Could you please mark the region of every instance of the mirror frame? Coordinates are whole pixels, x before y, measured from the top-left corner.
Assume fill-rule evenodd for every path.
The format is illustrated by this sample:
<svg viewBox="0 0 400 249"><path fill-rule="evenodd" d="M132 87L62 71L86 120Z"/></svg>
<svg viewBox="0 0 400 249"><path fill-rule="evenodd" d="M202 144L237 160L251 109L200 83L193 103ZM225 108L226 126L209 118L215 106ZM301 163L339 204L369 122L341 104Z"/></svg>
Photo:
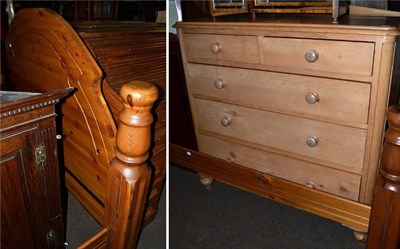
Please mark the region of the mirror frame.
<svg viewBox="0 0 400 249"><path fill-rule="evenodd" d="M256 17L256 13L291 13L314 14L332 14L333 23L338 23L338 17L346 13L347 13L348 5L339 0L316 1L302 1L298 0L282 1L276 1L270 2L270 0L265 0L266 2L262 0L241 0L241 3L221 3L216 8L215 0L209 0L209 4L210 14L215 22L217 16L230 15L236 14L251 13L254 20ZM234 8L241 6L243 8Z"/></svg>
<svg viewBox="0 0 400 249"><path fill-rule="evenodd" d="M241 3L221 3L217 5L216 3L215 5L215 0L209 0L209 5L210 13L214 20L215 22L215 17L220 16L227 15L240 14L245 13L249 13L249 9L247 0L241 0Z"/></svg>
<svg viewBox="0 0 400 249"><path fill-rule="evenodd" d="M338 17L346 13L347 11L347 5L340 3L340 0L320 1L315 2L311 1L279 1L269 2L271 0L266 0L267 2L263 2L263 0L254 0L254 7L250 10L253 14L253 19L255 19L255 13L291 13L314 14L331 14L333 19L333 23L337 23Z"/></svg>

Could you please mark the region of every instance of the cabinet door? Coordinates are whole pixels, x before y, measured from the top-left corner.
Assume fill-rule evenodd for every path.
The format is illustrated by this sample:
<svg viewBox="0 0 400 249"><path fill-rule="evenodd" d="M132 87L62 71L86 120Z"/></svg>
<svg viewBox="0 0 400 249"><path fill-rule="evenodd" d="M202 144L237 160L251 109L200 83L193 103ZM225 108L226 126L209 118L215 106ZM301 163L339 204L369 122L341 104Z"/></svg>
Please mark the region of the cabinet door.
<svg viewBox="0 0 400 249"><path fill-rule="evenodd" d="M58 167L56 153L55 134L53 126L49 126L43 129L39 129L39 125L34 127L29 127L23 131L17 131L9 132L0 135L1 155L0 159L1 175L1 241L3 248L61 248L64 239Z"/></svg>

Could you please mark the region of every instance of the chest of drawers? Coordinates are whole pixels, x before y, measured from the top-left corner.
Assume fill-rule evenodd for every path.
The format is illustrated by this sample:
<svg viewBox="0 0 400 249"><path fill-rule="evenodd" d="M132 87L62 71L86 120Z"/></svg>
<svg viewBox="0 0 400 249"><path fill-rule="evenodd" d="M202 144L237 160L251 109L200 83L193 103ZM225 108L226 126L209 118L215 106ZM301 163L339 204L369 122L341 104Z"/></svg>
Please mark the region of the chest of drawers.
<svg viewBox="0 0 400 249"><path fill-rule="evenodd" d="M179 33L188 91L199 152L220 160L215 165L192 167L200 173L219 178L226 182L286 203L338 221L360 232L367 232L369 208L378 167L385 121L384 116L388 103L396 42L399 31L392 27L290 23L266 22L184 22L176 25ZM241 170L254 174L256 179L247 179L245 174L240 175ZM260 181L266 183L268 187L259 186ZM228 174L221 173L223 168Z"/></svg>

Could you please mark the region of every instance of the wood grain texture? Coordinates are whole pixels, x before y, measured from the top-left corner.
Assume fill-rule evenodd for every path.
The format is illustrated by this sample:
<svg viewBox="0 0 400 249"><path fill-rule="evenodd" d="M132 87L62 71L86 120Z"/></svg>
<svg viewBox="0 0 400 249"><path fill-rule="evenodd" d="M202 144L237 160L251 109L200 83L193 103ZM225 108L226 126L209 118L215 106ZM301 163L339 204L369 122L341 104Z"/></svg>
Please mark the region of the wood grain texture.
<svg viewBox="0 0 400 249"><path fill-rule="evenodd" d="M13 249L24 248L64 248L65 237L64 232L58 160L57 153L55 110L54 104L59 103L59 99L66 96L72 89L65 89L0 104L0 137L1 199L1 247ZM2 97L7 94L3 92Z"/></svg>
<svg viewBox="0 0 400 249"><path fill-rule="evenodd" d="M119 239L108 241L115 243L111 248L133 247L136 243L140 229L154 218L165 179L165 128L166 118L165 95L165 26L162 32L151 29L155 24L134 26L133 30L124 28L122 32L117 32L118 25L108 27L106 32L98 25L98 29L83 33L90 37L92 44L86 41L64 20L54 12L46 9L32 9L21 11L14 21L7 38L7 51L11 82L19 89L42 92L50 89L68 86L76 88L75 94L62 106L63 116L64 157L66 166L70 175L68 183L70 190L101 223L111 224L105 210L118 210L120 217L136 217L134 221L122 224L120 219L115 219L114 228L107 236L112 236ZM150 98L151 102L145 111L156 113L146 129L139 132L140 128L131 130L131 126L120 122L121 116L130 121L135 118L123 113L123 105L126 101L119 94L120 89L130 88L129 97L150 83L137 83L135 89L131 89L133 85L125 86L131 80L152 81L158 86L151 85L151 91L161 93ZM117 128L121 130L120 134L119 157L125 159L139 157L135 154L138 149L150 151L151 160L145 170L140 171L139 185L131 184L132 176L122 176L120 171L125 167L125 163L118 169L109 166L114 157L117 135ZM106 195L119 188L124 190L127 196L114 202L107 202ZM143 214L146 202L148 197L147 214ZM148 187L152 183L152 193L148 195ZM143 224L141 217L146 218Z"/></svg>
<svg viewBox="0 0 400 249"><path fill-rule="evenodd" d="M104 228L97 234L91 238L83 244L78 247L78 249L106 249L107 247L108 237L107 239L108 233L108 229Z"/></svg>
<svg viewBox="0 0 400 249"><path fill-rule="evenodd" d="M299 115L322 121L328 121L362 128L366 128L368 113L370 90L370 85L362 83L320 78L251 70L213 66L189 63L187 66L187 73L191 90L193 95L206 99L221 101L263 110L272 110L280 113L291 114L295 113ZM317 93L319 98L317 102L313 104L306 103L305 97L309 93ZM218 79L224 82L225 86L218 90L213 83Z"/></svg>
<svg viewBox="0 0 400 249"><path fill-rule="evenodd" d="M372 74L372 66L374 59L374 43L337 41L302 39L293 39L266 37L263 40L263 50L264 64L277 67L285 67L310 70L324 72L330 72L350 74L363 75L368 76ZM310 63L305 60L305 53L310 50L315 50L319 55L317 61ZM352 66L357 63L357 67Z"/></svg>
<svg viewBox="0 0 400 249"><path fill-rule="evenodd" d="M359 191L361 179L360 175L326 167L303 160L299 160L295 158L280 154L267 151L209 136L198 134L197 136L200 149L204 153L219 158L228 162L239 164L258 171L317 189L343 197L357 201L359 196Z"/></svg>
<svg viewBox="0 0 400 249"><path fill-rule="evenodd" d="M316 190L297 184L245 167L235 164L226 162L211 156L171 144L170 145L170 158L171 162L188 169L202 173L226 183L288 205L296 207L326 218L334 220L361 232L367 232L370 212L370 207L362 204ZM188 151L192 155L187 155ZM212 164L212 168L207 166Z"/></svg>
<svg viewBox="0 0 400 249"><path fill-rule="evenodd" d="M384 146L382 151L381 160L380 174L377 179L375 186L375 190L371 213L370 225L367 243L367 248L375 248L398 249L400 245L400 105L394 105L389 108L387 114L387 119L389 124L389 128L386 133Z"/></svg>
<svg viewBox="0 0 400 249"><path fill-rule="evenodd" d="M100 200L104 199L105 174L108 163L114 155L113 147L116 131L116 127L111 114L101 93L101 79L103 75L100 69L80 38L68 23L54 12L46 9L21 10L21 14L16 16L11 26L6 40L8 61L11 82L17 89L42 92L67 87L73 87L77 90L72 98L69 98L63 106L63 115L65 162L67 168ZM96 173L85 173L90 169L94 168ZM80 143L85 145L80 147Z"/></svg>
<svg viewBox="0 0 400 249"><path fill-rule="evenodd" d="M336 164L340 165L350 171L360 173L363 166L363 159L365 147L366 135L366 130L348 127L292 116L269 112L218 102L194 98L194 103L198 120L197 128L199 133L211 133L216 134L246 142L256 144L262 147L271 147L282 151L281 154L288 155L296 154L295 157L306 159L307 161L318 162L335 167ZM314 147L307 146L306 141L309 136L315 136L318 141L317 145ZM220 120L227 117L231 119L231 123L227 128L220 124Z"/></svg>
<svg viewBox="0 0 400 249"><path fill-rule="evenodd" d="M163 29L156 25L142 24L145 28L138 25L140 27L121 27L119 30L115 24L113 29L106 24L97 23L95 30L89 28L83 23L78 23L78 32L105 73L105 79L102 85L103 89L103 93L117 126L119 122L119 115L123 108L122 100L119 93L122 85L132 80L140 80L150 82L157 86L159 93L159 97L154 105L153 110L155 121L152 125L152 151L150 161L153 168L151 197L152 195L153 200L149 206L146 216L146 224L150 222L154 217L157 211L157 206L163 186L166 171L165 167L166 109L166 37Z"/></svg>
<svg viewBox="0 0 400 249"><path fill-rule="evenodd" d="M104 207L109 164L113 157L119 116L123 106L119 91L124 84L134 80L149 81L157 85L160 95L153 109L156 121L151 126L152 138L151 142L152 192L152 206L148 208L146 224L154 218L165 177L165 126L166 122L165 79L165 26L160 30L160 25L148 23L114 25L89 24L90 28L80 24L76 31L53 11L42 9L21 10L21 15L15 19L7 38L7 54L9 59L11 82L19 89L41 92L66 86L74 87L77 91L63 106L63 128L65 164L74 181L68 181L70 190L96 218L101 223L104 219Z"/></svg>
<svg viewBox="0 0 400 249"><path fill-rule="evenodd" d="M171 160L198 172L256 193L262 192L256 186L259 179L267 183L275 182L283 192L280 198L290 205L336 220L360 233L367 233L369 218L367 213L362 226L346 218L349 208L370 203L381 150L385 118L384 114L388 101L396 36L400 35L396 27L360 26L345 23L335 25L318 22L306 23L301 19L261 18L252 22L244 18L230 17L221 22L181 22L176 25L180 39L190 103L200 154L185 149L172 147L172 153L182 153L171 156ZM285 190L291 186L287 180L311 186L306 177L315 177L313 182L326 182L322 186L344 186L341 180L345 181L352 194L347 195L335 190L322 190L356 200L344 205L340 202L330 204L338 209L331 212L323 196L310 206L310 192L298 199ZM356 87L361 91L355 94L362 99L343 100L335 99L319 111L315 107L322 103L322 97L308 108L300 105L299 97L305 88L318 86L311 82L315 79L324 81L320 86L333 98L338 95L345 98L345 94L338 91ZM239 41L229 55L224 55L224 48L230 47L229 40L223 42L221 52L217 46L218 54L207 53L210 41L215 37L232 37ZM249 48L239 38L248 39L256 38L259 42L249 51L257 51L255 57L248 60L240 55ZM263 172L257 180L245 177L246 173L239 171L236 162L253 174L259 171ZM308 147L306 143L307 135L316 132L317 145ZM195 53L190 49L193 36L198 37L198 50L203 49L203 53ZM282 170L290 166L290 170L298 169L297 179ZM225 80L223 87L214 87L214 80ZM281 181L275 181L275 174L286 179ZM360 103L346 107L352 100ZM215 157L229 161L221 164ZM314 53L306 53L314 50L318 52L313 61ZM342 117L347 111L350 118ZM315 193L327 194L314 189ZM317 212L313 205L319 206ZM338 171L326 173L333 169ZM297 193L302 191L292 189Z"/></svg>
<svg viewBox="0 0 400 249"><path fill-rule="evenodd" d="M201 59L216 60L221 60L251 63L259 63L259 46L257 37L253 36L242 36L220 35L213 35L209 34L205 35L193 34L188 33L184 34L185 44L185 50L188 61ZM210 46L215 43L219 43L221 47L221 51L215 54L210 51Z"/></svg>
<svg viewBox="0 0 400 249"><path fill-rule="evenodd" d="M105 211L106 216L105 225L109 227L108 246L112 248L135 248L137 244L144 217L146 201L150 185L151 169L147 162L149 156L148 151L150 149L151 137L151 125L153 121L153 117L151 113L151 109L158 96L158 91L155 86L146 82L136 81L125 85L121 89L121 96L124 102L124 108L119 116L120 120L116 143L116 156L111 163L111 167L108 173L107 191L107 195Z"/></svg>

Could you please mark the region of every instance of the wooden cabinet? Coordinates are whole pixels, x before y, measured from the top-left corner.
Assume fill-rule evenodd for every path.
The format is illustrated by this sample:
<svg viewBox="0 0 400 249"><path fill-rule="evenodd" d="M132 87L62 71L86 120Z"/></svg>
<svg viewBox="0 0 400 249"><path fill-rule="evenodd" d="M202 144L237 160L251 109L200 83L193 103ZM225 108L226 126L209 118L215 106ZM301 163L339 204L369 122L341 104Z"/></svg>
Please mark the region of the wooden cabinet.
<svg viewBox="0 0 400 249"><path fill-rule="evenodd" d="M340 222L359 232L367 232L373 189L378 167L385 121L384 115L388 103L396 39L400 33L395 27L375 25L350 25L348 20L338 25L284 19L260 18L254 22L242 17L219 22L185 22L177 24L184 61L186 79L198 146L200 154L185 153L183 148L172 149L172 160L184 165L183 157L190 161L186 166L201 173L249 190ZM194 160L201 157L214 162L199 166ZM208 157L221 159L213 161Z"/></svg>
<svg viewBox="0 0 400 249"><path fill-rule="evenodd" d="M0 92L1 105L0 149L1 185L1 247L6 248L64 248L64 231L62 214L59 169L57 153L56 126L56 119L55 106L62 97L66 96L71 89L66 89L44 94L35 94L4 92Z"/></svg>

